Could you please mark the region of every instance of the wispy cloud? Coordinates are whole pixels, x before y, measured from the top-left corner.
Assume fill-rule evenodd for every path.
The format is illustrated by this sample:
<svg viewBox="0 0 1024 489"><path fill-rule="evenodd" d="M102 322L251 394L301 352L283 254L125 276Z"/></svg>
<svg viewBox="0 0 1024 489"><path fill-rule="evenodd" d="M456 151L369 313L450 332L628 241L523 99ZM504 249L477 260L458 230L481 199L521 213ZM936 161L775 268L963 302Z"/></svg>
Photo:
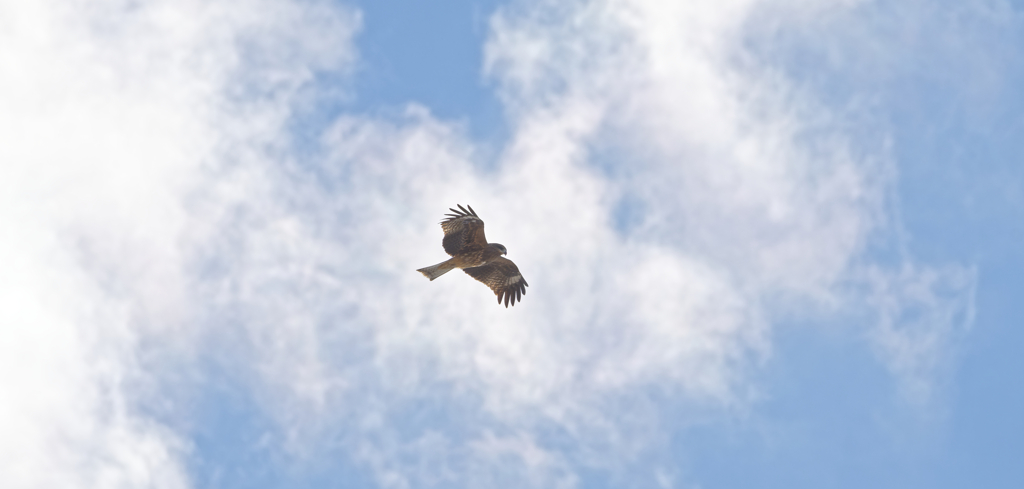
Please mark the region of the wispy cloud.
<svg viewBox="0 0 1024 489"><path fill-rule="evenodd" d="M192 197L210 186L224 166L244 166L245 150L277 144L298 88L318 70L338 68L354 56L348 41L358 24L356 16L323 5L260 1L213 4L206 2L84 2L42 1L1 6L0 129L4 142L0 150L0 218L4 223L2 258L8 264L0 281L0 353L4 400L0 409L0 478L7 487L188 487L190 482L181 458L189 451L189 437L141 413L175 404L159 395L161 374L150 370L152 345L187 344L198 332L189 327L197 314L191 248L208 230L206 216L195 215Z"/></svg>
<svg viewBox="0 0 1024 489"><path fill-rule="evenodd" d="M977 278L973 270L952 266L945 269L929 268L916 269L913 265L907 264L897 273L886 273L873 270L871 274L872 294L870 301L879 311L879 324L870 334L886 365L901 383L901 392L911 403L926 404L934 400L937 376L948 372L956 353L955 342L966 334L974 319L974 297Z"/></svg>
<svg viewBox="0 0 1024 489"><path fill-rule="evenodd" d="M312 174L277 178L276 224L249 229L245 248L262 260L225 273L233 280L253 270L257 274L240 282L258 294L239 298L242 309L257 310L254 334L265 341L273 372L300 393L315 393L312 403L280 407L286 412L316 407L317 416L371 455L383 485L397 487L429 480L421 468L379 462L401 460L414 446L430 445L413 460L441 451L474 466L490 464L480 445L508 447L525 467L531 457L593 467L633 463L664 439L657 429L671 414L652 400L665 395L679 405L742 408L757 391L745 374L769 355L772 322L802 308L837 311L864 305L870 296L851 292L850 283L860 281L870 238L888 231L886 194L891 175L884 146L868 154L844 132L843 120L771 68L745 56L741 30L754 5L738 2L723 8L692 4L677 11L660 3L629 2L551 3L513 5L495 15L485 63L508 108L514 134L494 167L482 164L467 136L419 106L392 120L350 116L342 118L322 141L328 152ZM522 308L496 308L478 284L455 277L429 284L408 270L437 261L437 250L415 243L436 243L438 213L454 203L472 203L489 224L489 239L504 242L532 284ZM456 430L446 417L407 425L417 406L438 404L468 417L471 428ZM562 479L543 464L538 486ZM453 481L465 481L466 470L448 468ZM935 271L917 268L907 280Z"/></svg>
<svg viewBox="0 0 1024 489"><path fill-rule="evenodd" d="M894 176L885 146L866 151L839 115L747 48L746 28L761 2L520 2L499 10L492 20L484 67L507 108L512 135L495 162L487 162L466 132L415 104L391 119L343 113L313 148L297 147L290 131L326 85L317 75L350 70L359 14L329 4L256 0L214 5L201 2L38 3L14 9L0 46L6 62L0 101L14 109L0 116L3 167L2 217L15 229L2 253L13 268L3 279L3 319L0 378L13 387L12 402L3 404L0 477L27 486L188 486L189 433L172 421L189 413L166 398L198 396L202 386L202 351L236 367L281 429L275 436L300 463L330 451L367 466L381 487L500 485L514 475L524 487L577 487L583 470L620 471L666 443L665 426L688 425L685 413L745 409L759 393L747 374L770 356L773 327L804 309L835 311L870 304L882 319L873 329L883 359L917 391L924 388L969 297L974 275L902 261L890 270L872 263L871 240L892 234L887 195ZM531 284L523 303L506 310L479 284L456 273L429 284L413 270L441 259L439 217L455 203L472 204L488 224L488 239L505 244ZM670 484L663 470L650 483ZM902 311L922 311L910 322Z"/></svg>

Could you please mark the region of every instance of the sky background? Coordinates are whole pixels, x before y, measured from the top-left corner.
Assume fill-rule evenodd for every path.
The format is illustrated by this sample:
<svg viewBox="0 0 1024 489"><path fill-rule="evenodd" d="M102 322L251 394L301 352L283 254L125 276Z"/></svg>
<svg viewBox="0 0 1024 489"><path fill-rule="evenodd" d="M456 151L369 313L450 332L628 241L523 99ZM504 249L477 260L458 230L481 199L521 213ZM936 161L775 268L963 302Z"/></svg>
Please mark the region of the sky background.
<svg viewBox="0 0 1024 489"><path fill-rule="evenodd" d="M1024 2L1001 0L448 1L128 0L0 0L0 352L0 486L15 488L753 488L1024 488L1024 96ZM439 219L454 204L472 204L531 285L516 308L499 307L488 289L456 271L430 283L413 270L443 260Z"/></svg>

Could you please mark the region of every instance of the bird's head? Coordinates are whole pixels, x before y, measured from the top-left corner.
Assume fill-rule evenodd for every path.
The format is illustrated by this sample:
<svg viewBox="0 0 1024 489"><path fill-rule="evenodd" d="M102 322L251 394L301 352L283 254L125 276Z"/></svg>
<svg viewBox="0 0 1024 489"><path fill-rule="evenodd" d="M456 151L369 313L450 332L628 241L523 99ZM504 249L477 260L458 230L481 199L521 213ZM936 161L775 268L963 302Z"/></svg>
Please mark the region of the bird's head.
<svg viewBox="0 0 1024 489"><path fill-rule="evenodd" d="M490 243L489 246L496 248L500 251L502 255L507 255L507 250L505 246L497 243Z"/></svg>

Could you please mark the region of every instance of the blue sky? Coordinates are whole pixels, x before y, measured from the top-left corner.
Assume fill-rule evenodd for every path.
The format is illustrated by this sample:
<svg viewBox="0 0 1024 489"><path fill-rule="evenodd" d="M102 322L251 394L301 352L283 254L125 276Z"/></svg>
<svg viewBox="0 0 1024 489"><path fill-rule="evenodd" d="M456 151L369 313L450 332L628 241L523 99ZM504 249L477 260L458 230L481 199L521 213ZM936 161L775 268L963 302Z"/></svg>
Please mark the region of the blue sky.
<svg viewBox="0 0 1024 489"><path fill-rule="evenodd" d="M0 4L0 170L0 252L9 266L0 282L0 380L7 386L0 412L0 481L4 487L316 488L537 487L591 488L874 487L1017 487L1024 484L1024 384L1016 380L1024 368L1024 140L1024 4L1008 1L659 1L351 2L281 0L44 2ZM438 220L454 204L472 204L532 285L516 308L497 307L487 289L458 272L429 283L412 270L444 259Z"/></svg>

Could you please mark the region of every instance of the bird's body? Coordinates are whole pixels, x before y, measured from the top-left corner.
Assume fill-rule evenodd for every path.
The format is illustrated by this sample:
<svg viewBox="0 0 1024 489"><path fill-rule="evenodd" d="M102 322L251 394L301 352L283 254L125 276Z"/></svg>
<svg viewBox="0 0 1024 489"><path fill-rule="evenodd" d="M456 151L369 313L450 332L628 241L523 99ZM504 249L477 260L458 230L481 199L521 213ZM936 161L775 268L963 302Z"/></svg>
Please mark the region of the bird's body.
<svg viewBox="0 0 1024 489"><path fill-rule="evenodd" d="M457 268L463 269L469 275L488 286L496 294L499 304L504 300L506 308L510 303L514 305L525 293L525 289L528 285L515 264L501 255L507 254L507 250L503 245L496 243L487 243L484 233L484 223L470 206L468 211L459 204L459 210L451 209L454 214L447 214L448 218L441 222L445 235L442 244L445 250L452 258L438 264L417 270L432 281L451 270Z"/></svg>

